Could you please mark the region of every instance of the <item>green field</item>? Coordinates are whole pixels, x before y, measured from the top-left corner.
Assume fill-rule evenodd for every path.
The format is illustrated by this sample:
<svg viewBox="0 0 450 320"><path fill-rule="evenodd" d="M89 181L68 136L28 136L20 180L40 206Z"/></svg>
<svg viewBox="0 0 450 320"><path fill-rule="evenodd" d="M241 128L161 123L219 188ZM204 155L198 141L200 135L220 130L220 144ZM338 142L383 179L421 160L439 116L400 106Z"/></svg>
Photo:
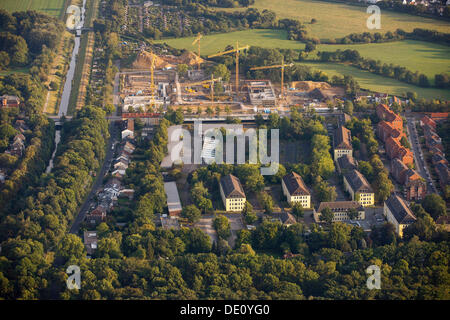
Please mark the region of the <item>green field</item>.
<svg viewBox="0 0 450 320"><path fill-rule="evenodd" d="M61 15L64 5L67 0L0 0L0 8L3 8L11 12L19 11L34 10L42 12L51 16L58 17Z"/></svg>
<svg viewBox="0 0 450 320"><path fill-rule="evenodd" d="M418 96L427 99L450 99L450 90L442 90L430 88L422 88L404 83L396 80L367 72L348 65L332 63L322 63L307 62L299 64L308 66L316 70L320 70L324 72L329 76L340 75L351 75L357 80L361 88L379 92L387 93L395 95L404 95L406 92L411 91L417 92Z"/></svg>
<svg viewBox="0 0 450 320"><path fill-rule="evenodd" d="M369 16L366 12L367 7L361 7L329 2L309 0L256 0L255 5L250 6L261 10L266 9L273 11L277 14L277 18L286 18L297 19L303 23L306 23L306 28L310 36L314 36L323 39L342 37L351 33L376 32L384 33L388 31L395 31L398 27L409 32L416 28L421 28L437 30L443 32L450 32L450 24L449 22L389 11L385 10L381 11L381 29L377 30L369 30L366 25L366 21ZM245 8L219 9L227 11L246 10ZM309 23L313 17L318 22L314 24Z"/></svg>
<svg viewBox="0 0 450 320"><path fill-rule="evenodd" d="M350 49L357 50L363 57L381 61L384 63L390 63L402 66L412 71L418 71L426 75L432 80L436 74L444 72L450 74L450 47L443 45L419 41L407 40L394 42L347 45L319 45L316 50L323 51L330 51Z"/></svg>
<svg viewBox="0 0 450 320"><path fill-rule="evenodd" d="M435 74L445 72L450 74L450 47L442 45L425 42L409 40L375 44L335 45L319 45L317 50L322 51L334 51L339 49L343 50L348 48L358 50L363 57L379 60L385 63L392 63L396 65L404 66L412 71L418 71L425 74L432 80ZM282 48L299 50L304 48L304 44L296 41L287 40L286 31L279 30L249 29L249 30L203 36L202 41L202 55L208 55L222 50L228 45L233 45L237 39L243 45L258 46L268 48ZM183 38L161 40L157 42L165 42L171 46L181 49L196 50L196 47L192 46L193 37Z"/></svg>
<svg viewBox="0 0 450 320"><path fill-rule="evenodd" d="M304 44L296 41L287 40L287 33L283 30L261 29L250 29L248 30L231 32L229 33L222 33L204 36L201 40L201 56L208 55L224 50L227 45L231 45L235 46L237 40L240 45L258 46L268 48L282 48L299 50L304 48ZM157 43L162 43L164 42L173 47L180 49L185 49L197 52L197 45L192 46L192 43L195 37L188 37L184 38L169 39L154 41Z"/></svg>

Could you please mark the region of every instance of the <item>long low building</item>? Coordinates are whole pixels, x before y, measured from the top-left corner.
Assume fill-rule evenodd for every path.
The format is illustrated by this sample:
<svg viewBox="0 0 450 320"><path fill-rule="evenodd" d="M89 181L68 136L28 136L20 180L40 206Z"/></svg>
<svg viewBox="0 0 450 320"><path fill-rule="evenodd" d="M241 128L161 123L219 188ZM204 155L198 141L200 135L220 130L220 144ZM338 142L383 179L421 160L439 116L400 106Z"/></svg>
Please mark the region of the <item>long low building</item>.
<svg viewBox="0 0 450 320"><path fill-rule="evenodd" d="M182 209L181 202L179 196L177 187L175 182L165 182L164 185L165 192L167 197L167 201L168 211L170 216L179 216L181 213Z"/></svg>
<svg viewBox="0 0 450 320"><path fill-rule="evenodd" d="M314 215L316 222L319 222L321 213L325 208L329 208L332 212L334 214L333 221L334 222L350 220L349 212L352 210L357 210L358 215L355 220L365 220L365 213L364 208L359 202L355 201L335 201L333 202L321 202L318 209L316 214Z"/></svg>

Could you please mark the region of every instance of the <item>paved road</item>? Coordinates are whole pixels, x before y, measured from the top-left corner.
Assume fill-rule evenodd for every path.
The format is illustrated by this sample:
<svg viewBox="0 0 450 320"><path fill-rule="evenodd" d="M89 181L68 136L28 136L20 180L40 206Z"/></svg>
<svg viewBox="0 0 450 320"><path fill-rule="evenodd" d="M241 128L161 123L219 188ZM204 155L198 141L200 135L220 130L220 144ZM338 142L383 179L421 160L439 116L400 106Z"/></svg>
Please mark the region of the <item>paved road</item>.
<svg viewBox="0 0 450 320"><path fill-rule="evenodd" d="M115 127L113 122L110 122L109 127L109 131L111 136L107 144L107 152L100 172L97 176L91 189L84 202L80 208L77 216L72 224L70 229L70 233L77 234L84 219L89 209L89 206L96 192L102 184L104 176L109 169L110 165L114 152L112 149L112 143L113 143L117 133L117 128Z"/></svg>
<svg viewBox="0 0 450 320"><path fill-rule="evenodd" d="M412 117L407 117L407 128L409 141L411 145L413 153L416 166L416 169L421 176L426 179L427 183L427 193L438 193L427 167L426 166L423 153L421 148L417 131L415 124L416 124L416 120Z"/></svg>

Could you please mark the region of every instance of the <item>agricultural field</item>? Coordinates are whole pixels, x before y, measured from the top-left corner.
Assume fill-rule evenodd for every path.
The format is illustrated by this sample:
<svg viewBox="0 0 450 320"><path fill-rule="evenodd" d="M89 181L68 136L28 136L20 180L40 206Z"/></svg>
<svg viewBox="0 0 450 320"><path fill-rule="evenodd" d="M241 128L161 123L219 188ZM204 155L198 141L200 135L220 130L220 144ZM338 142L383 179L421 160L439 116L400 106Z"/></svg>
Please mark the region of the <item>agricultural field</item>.
<svg viewBox="0 0 450 320"><path fill-rule="evenodd" d="M433 81L435 74L445 72L450 74L450 47L443 45L419 41L406 40L397 42L344 45L319 45L316 50L323 51L330 51L350 49L357 50L364 57L379 60L385 63L391 63L405 67L413 71L418 71L426 75ZM299 50L304 49L304 43L288 40L285 30L257 29L251 29L249 30L203 36L202 41L202 55L208 55L222 50L228 45L234 45L237 39L241 45L258 46L268 48L281 48ZM166 42L167 44L176 48L196 51L196 47L192 46L193 37L182 38L161 40L156 42ZM310 54L309 58L314 59L315 54Z"/></svg>
<svg viewBox="0 0 450 320"><path fill-rule="evenodd" d="M0 0L0 7L8 11L12 12L19 11L34 10L39 11L54 17L60 17L65 6L66 0Z"/></svg>
<svg viewBox="0 0 450 320"><path fill-rule="evenodd" d="M369 30L366 26L366 21L369 16L366 12L366 7L361 7L336 3L313 0L285 0L281 1L267 0L255 0L255 4L251 7L261 10L266 9L276 12L278 18L286 18L297 19L305 24L309 35L323 39L327 39L346 36L351 33L374 32L379 32L384 33L388 31L394 31L399 28L409 32L416 28L432 29L443 32L450 32L450 23L445 21L400 13L385 10L381 12L381 29L377 30ZM219 10L233 11L240 10L247 10L244 8L218 9ZM318 21L314 24L310 24L312 17Z"/></svg>
<svg viewBox="0 0 450 320"><path fill-rule="evenodd" d="M247 30L226 33L221 33L204 36L201 41L201 55L209 55L224 50L227 45L235 45L237 40L239 41L240 45L258 46L266 48L282 48L300 50L304 48L304 44L300 42L296 41L287 40L287 33L283 30L261 29L251 29ZM193 46L192 43L195 37L187 37L183 38L165 39L154 42L158 43L162 43L164 42L173 47L180 49L185 49L197 52L197 45Z"/></svg>
<svg viewBox="0 0 450 320"><path fill-rule="evenodd" d="M384 63L390 63L402 66L412 71L418 71L426 75L432 80L436 74L444 72L450 74L450 48L449 46L426 42L410 40L382 43L359 44L351 45L321 45L317 46L317 50L322 51L330 51L350 49L357 50L363 57L381 61Z"/></svg>
<svg viewBox="0 0 450 320"><path fill-rule="evenodd" d="M325 72L330 77L337 75L352 75L362 88L378 92L388 93L395 95L405 95L405 93L409 91L416 92L420 98L431 99L450 99L450 91L431 88L423 88L408 84L389 78L367 72L348 65L335 63L305 62L299 64L308 66L315 70L319 70Z"/></svg>

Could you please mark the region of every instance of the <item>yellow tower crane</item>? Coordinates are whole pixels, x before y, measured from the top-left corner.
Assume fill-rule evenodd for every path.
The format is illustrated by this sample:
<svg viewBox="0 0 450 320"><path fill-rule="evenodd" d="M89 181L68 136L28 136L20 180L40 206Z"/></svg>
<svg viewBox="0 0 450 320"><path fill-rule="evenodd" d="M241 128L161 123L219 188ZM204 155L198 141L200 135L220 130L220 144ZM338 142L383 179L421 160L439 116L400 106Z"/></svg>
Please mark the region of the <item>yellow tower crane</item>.
<svg viewBox="0 0 450 320"><path fill-rule="evenodd" d="M252 70L259 70L277 68L281 68L281 95L283 95L284 89L284 71L285 67L291 67L295 64L292 63L288 64L284 64L284 57L282 60L282 63L278 65L265 66L257 67L253 67L249 69Z"/></svg>
<svg viewBox="0 0 450 320"><path fill-rule="evenodd" d="M231 53L235 53L236 69L235 85L236 91L237 96L239 96L239 52L242 50L248 50L249 46L247 45L243 47L239 47L239 45L237 41L236 43L236 48L222 52L217 53L209 56L207 57L210 58L220 56Z"/></svg>
<svg viewBox="0 0 450 320"><path fill-rule="evenodd" d="M213 78L213 75L211 75L211 79L209 80L200 81L200 82L189 83L179 84L184 87L200 85L208 84L209 82L210 86L210 93L211 101L214 101L214 83L222 80L222 78Z"/></svg>
<svg viewBox="0 0 450 320"><path fill-rule="evenodd" d="M196 37L192 43L193 47L196 44L198 44L198 50L197 54L199 59L198 62L198 68L200 71L200 67L201 61L200 54L201 50L200 52L201 47L200 40L203 36L202 34L198 33L197 37Z"/></svg>
<svg viewBox="0 0 450 320"><path fill-rule="evenodd" d="M151 101L151 105L152 107L156 107L155 100L155 90L154 75L155 63L156 59L156 55L152 53L152 57L150 69L151 77L151 94L152 96Z"/></svg>

